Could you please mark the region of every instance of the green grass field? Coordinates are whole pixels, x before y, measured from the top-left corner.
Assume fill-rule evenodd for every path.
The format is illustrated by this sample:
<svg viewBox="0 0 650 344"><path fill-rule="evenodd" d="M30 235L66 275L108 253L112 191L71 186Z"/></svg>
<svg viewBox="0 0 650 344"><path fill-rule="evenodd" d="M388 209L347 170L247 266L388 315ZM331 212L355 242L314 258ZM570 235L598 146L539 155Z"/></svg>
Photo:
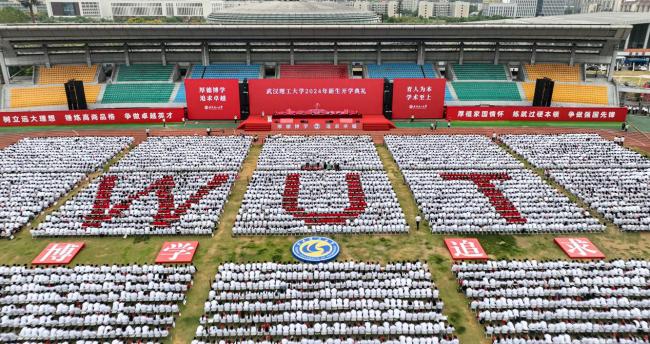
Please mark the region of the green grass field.
<svg viewBox="0 0 650 344"><path fill-rule="evenodd" d="M456 329L462 344L488 343L474 315L467 308L468 301L457 289L457 284L450 270L451 262L443 242L444 235L433 235L425 222L419 231L415 230L414 219L417 209L415 201L390 153L384 145L378 145L377 150L411 228L410 234L394 235L336 235L332 236L341 246L340 260L347 260L384 262L402 260L426 260L430 266L434 281L440 290L442 299L445 303L444 311ZM166 342L189 343L192 339L207 296L219 264L226 261L244 262L249 261L293 261L289 247L299 237L232 237L232 229L236 215L253 172L261 149L259 144L253 146L244 163L239 177L235 182L214 237L198 237L199 247L193 263L198 267L193 286L187 296L187 304L183 306L171 336ZM83 238L87 247L74 259L74 264L152 263L163 242L167 240L197 240L197 237L167 237L91 238ZM554 235L485 235L477 237L492 258L525 259L560 259L566 257L553 243ZM606 233L583 235L589 238L610 258L650 258L650 233L623 233L594 213L607 227ZM13 241L0 240L0 263L5 264L27 264L49 243L60 239L32 239L28 229L23 229ZM42 213L31 225L35 225L45 217ZM560 186L552 184L561 192L566 193ZM78 189L68 194L66 199L80 190ZM97 178L101 173L94 173L91 178ZM568 196L577 201L573 195Z"/></svg>

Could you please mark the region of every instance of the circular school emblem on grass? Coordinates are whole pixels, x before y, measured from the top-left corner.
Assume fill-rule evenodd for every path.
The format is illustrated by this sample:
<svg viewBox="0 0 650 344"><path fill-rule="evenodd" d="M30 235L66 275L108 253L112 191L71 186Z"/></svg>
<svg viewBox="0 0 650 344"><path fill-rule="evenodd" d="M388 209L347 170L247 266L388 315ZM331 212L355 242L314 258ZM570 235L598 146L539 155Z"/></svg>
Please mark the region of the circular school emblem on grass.
<svg viewBox="0 0 650 344"><path fill-rule="evenodd" d="M340 248L337 242L327 237L313 236L315 237L306 237L295 242L292 247L292 253L294 257L300 261L307 263L315 263L328 262L335 259L340 252Z"/></svg>

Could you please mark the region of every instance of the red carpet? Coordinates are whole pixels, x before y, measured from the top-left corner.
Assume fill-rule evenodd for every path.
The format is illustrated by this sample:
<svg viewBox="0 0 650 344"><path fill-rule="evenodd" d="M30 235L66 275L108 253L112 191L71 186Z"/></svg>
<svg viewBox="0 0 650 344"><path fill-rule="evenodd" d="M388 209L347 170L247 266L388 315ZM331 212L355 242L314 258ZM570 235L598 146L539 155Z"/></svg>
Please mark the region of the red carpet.
<svg viewBox="0 0 650 344"><path fill-rule="evenodd" d="M394 124L382 115L363 115L359 118L329 117L318 116L318 118L306 118L303 116L300 118L287 118L273 119L270 123L267 117L251 116L239 125L238 129L249 131L285 131L308 130L353 130L376 131L385 131L395 128Z"/></svg>

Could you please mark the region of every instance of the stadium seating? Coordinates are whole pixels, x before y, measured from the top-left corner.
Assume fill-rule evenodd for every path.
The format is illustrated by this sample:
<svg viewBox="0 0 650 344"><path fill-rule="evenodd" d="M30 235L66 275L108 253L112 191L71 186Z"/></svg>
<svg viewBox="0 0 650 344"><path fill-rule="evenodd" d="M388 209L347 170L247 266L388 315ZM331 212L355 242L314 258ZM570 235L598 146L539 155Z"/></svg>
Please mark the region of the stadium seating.
<svg viewBox="0 0 650 344"><path fill-rule="evenodd" d="M134 139L126 137L76 137L72 138L63 137L59 138L26 138L0 151L0 200L0 237L9 237L30 221L43 210L51 205L68 192L89 173L96 170L121 150L125 149Z"/></svg>
<svg viewBox="0 0 650 344"><path fill-rule="evenodd" d="M565 84L555 83L553 91L553 96L552 101L559 103L595 104L600 105L609 105L608 87L604 85L589 85ZM522 83L526 99L532 101L534 97L535 83Z"/></svg>
<svg viewBox="0 0 650 344"><path fill-rule="evenodd" d="M222 343L262 343L281 342L287 344L309 343L314 344L339 344L352 343L375 344L384 343L459 344L453 328L442 313L443 303L439 298L439 292L431 280L431 274L426 263L418 262L390 263L384 266L372 263L358 262L337 262L321 264L283 264L269 263L226 264L220 266L205 305L193 344ZM269 338L279 338L273 341Z"/></svg>
<svg viewBox="0 0 650 344"><path fill-rule="evenodd" d="M107 84L101 103L103 104L120 103L168 103L175 87L173 83L118 83L116 84Z"/></svg>
<svg viewBox="0 0 650 344"><path fill-rule="evenodd" d="M575 134L573 135L508 135L503 137L504 142L539 168L544 168L553 179L586 202L592 208L620 227L623 231L650 231L650 179L650 160L637 153L621 147L594 134Z"/></svg>
<svg viewBox="0 0 650 344"><path fill-rule="evenodd" d="M429 64L424 66L408 63L386 63L381 65L371 64L366 65L368 78L385 78L389 79L406 78L414 78L437 77L432 65Z"/></svg>
<svg viewBox="0 0 650 344"><path fill-rule="evenodd" d="M9 90L10 102L10 107L15 108L24 108L46 106L67 105L67 100L64 85L60 85L58 86L19 87L11 88ZM84 87L86 100L88 104L96 103L101 89L100 85L85 84Z"/></svg>
<svg viewBox="0 0 650 344"><path fill-rule="evenodd" d="M603 226L570 201L567 197L559 193L486 137L475 135L430 135L426 136L386 136L385 141L399 166L424 216L428 220L432 231L440 233L527 233L531 234L573 232L594 232L604 230Z"/></svg>
<svg viewBox="0 0 650 344"><path fill-rule="evenodd" d="M463 64L453 64L452 66L454 74L456 80L499 80L504 81L508 80L508 75L507 77L505 66L500 64L478 63L465 63Z"/></svg>
<svg viewBox="0 0 650 344"><path fill-rule="evenodd" d="M96 80L98 65L93 65L89 66L85 65L56 65L49 68L42 66L38 68L38 84L63 84L72 79L83 81L85 83L89 83L96 82Z"/></svg>
<svg viewBox="0 0 650 344"><path fill-rule="evenodd" d="M316 79L345 79L349 78L348 65L337 65L315 64L293 65L283 64L285 65L280 65L279 72L279 78L293 78Z"/></svg>
<svg viewBox="0 0 650 344"><path fill-rule="evenodd" d="M182 81L180 85L174 100L174 103L185 103L186 101L186 96L185 85Z"/></svg>
<svg viewBox="0 0 650 344"><path fill-rule="evenodd" d="M175 316L180 313L180 308L191 285L196 268L190 265L163 266L159 265L80 265L73 267L42 267L4 266L0 267L0 303L2 307L2 316L0 320L0 342L5 343L152 343L161 342L175 325Z"/></svg>
<svg viewBox="0 0 650 344"><path fill-rule="evenodd" d="M167 136L163 137L152 137L131 151L104 175L97 179L51 214L31 232L33 236L114 236L137 235L210 235L216 227L233 182L252 141L248 136Z"/></svg>
<svg viewBox="0 0 650 344"><path fill-rule="evenodd" d="M516 83L512 82L450 82L457 96L459 101L522 101L521 96Z"/></svg>
<svg viewBox="0 0 650 344"><path fill-rule="evenodd" d="M527 79L533 81L542 78L549 78L555 81L562 82L581 82L580 69L579 65L571 66L564 64L534 64L536 65L525 64L524 67Z"/></svg>
<svg viewBox="0 0 650 344"><path fill-rule="evenodd" d="M175 65L143 64L129 65L131 66L124 65L120 65L117 72L117 81L119 82L162 81L170 81Z"/></svg>
<svg viewBox="0 0 650 344"><path fill-rule="evenodd" d="M261 66L256 64L251 65L241 64L216 64L207 66L197 65L193 66L191 73L191 78L218 79L239 79L240 81L244 79L259 79L260 77Z"/></svg>
<svg viewBox="0 0 650 344"><path fill-rule="evenodd" d="M447 83L445 86L445 96L444 100L447 101L451 101L455 100L455 99L452 94L449 88L450 87Z"/></svg>
<svg viewBox="0 0 650 344"><path fill-rule="evenodd" d="M650 262L641 260L592 261L586 262L564 261L538 261L534 260L514 261L456 262L452 267L461 289L470 300L470 307L485 328L486 335L492 338L492 344L544 344L548 343L613 344L639 344L648 343L650 311L650 292L647 281ZM578 246L575 250L583 249Z"/></svg>
<svg viewBox="0 0 650 344"><path fill-rule="evenodd" d="M394 192L370 137L366 136L279 136L267 138L258 161L258 170L253 175L236 219L232 233L243 235L282 235L312 233L399 233L408 231L407 224Z"/></svg>

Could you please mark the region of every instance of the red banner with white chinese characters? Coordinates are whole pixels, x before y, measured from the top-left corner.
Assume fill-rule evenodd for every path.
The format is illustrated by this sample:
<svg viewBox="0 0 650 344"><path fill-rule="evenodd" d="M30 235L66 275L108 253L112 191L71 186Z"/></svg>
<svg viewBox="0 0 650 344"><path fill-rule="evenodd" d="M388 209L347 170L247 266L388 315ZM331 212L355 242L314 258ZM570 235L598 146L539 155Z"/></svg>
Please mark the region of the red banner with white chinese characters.
<svg viewBox="0 0 650 344"><path fill-rule="evenodd" d="M587 121L610 122L622 122L626 120L627 112L627 108L599 107L543 107L521 106L447 106L446 118L450 120L485 121L501 120L518 121Z"/></svg>
<svg viewBox="0 0 650 344"><path fill-rule="evenodd" d="M383 87L384 81L380 79L257 79L249 81L250 109L251 115L261 115L263 111L267 115L283 112L309 113L313 110L331 112L342 112L378 115L382 114L383 96Z"/></svg>
<svg viewBox="0 0 650 344"><path fill-rule="evenodd" d="M64 243L50 243L32 262L33 265L62 265L69 264L72 260L86 244L83 242L66 242Z"/></svg>
<svg viewBox="0 0 650 344"><path fill-rule="evenodd" d="M573 259L604 259L605 255L588 239L583 237L581 238L564 238L555 238L554 240L557 245L564 251L567 256Z"/></svg>
<svg viewBox="0 0 650 344"><path fill-rule="evenodd" d="M445 238L444 241L451 256L453 260L486 260L489 258L479 242L477 238Z"/></svg>
<svg viewBox="0 0 650 344"><path fill-rule="evenodd" d="M233 120L235 116L240 117L239 81L236 79L185 79L185 83L186 101L188 109L188 119L195 120Z"/></svg>
<svg viewBox="0 0 650 344"><path fill-rule="evenodd" d="M410 118L412 116L415 118L443 118L445 87L445 79L439 78L437 79L395 79L393 83L393 100L392 104L393 118L398 119Z"/></svg>
<svg viewBox="0 0 650 344"><path fill-rule="evenodd" d="M160 264L181 263L191 263L199 243L198 241L191 241L187 242L164 242L164 243L156 258L155 262Z"/></svg>
<svg viewBox="0 0 650 344"><path fill-rule="evenodd" d="M59 125L78 125L111 124L146 123L181 122L184 116L184 108L126 108L124 109L103 109L81 110L51 111L0 112L0 127L17 127L36 126Z"/></svg>

